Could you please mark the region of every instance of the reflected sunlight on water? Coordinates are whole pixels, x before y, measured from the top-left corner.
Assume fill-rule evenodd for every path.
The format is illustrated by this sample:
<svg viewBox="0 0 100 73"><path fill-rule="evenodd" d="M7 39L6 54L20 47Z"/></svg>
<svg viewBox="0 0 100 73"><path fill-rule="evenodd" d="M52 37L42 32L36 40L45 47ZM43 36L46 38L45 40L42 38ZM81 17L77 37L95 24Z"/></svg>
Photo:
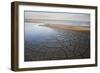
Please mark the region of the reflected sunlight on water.
<svg viewBox="0 0 100 73"><path fill-rule="evenodd" d="M56 33L56 31L55 31L51 28L43 26L39 26L44 24L42 23L25 23L25 31L24 29L25 35L24 33L25 37L25 40L32 42L33 41L38 41L38 42L42 40L48 38L46 37L50 37Z"/></svg>

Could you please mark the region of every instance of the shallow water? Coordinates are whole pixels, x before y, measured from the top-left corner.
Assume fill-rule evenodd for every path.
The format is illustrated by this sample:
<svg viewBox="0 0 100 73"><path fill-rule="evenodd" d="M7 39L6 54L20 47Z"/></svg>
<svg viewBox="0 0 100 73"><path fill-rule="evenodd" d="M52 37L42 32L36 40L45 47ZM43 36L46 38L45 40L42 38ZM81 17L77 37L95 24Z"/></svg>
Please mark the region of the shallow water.
<svg viewBox="0 0 100 73"><path fill-rule="evenodd" d="M24 44L25 50L25 61L31 61L48 60L52 60L69 59L79 59L90 58L90 36L89 32L80 32L69 30L64 30L56 29L44 26L41 26L45 24L41 23L25 23L24 38L25 42Z"/></svg>

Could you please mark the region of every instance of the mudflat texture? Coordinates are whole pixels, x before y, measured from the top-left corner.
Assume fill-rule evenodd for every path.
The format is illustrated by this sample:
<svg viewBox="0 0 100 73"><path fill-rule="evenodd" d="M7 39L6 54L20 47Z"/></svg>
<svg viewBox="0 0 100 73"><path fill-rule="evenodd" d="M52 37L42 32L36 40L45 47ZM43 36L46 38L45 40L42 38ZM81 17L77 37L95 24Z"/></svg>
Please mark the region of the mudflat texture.
<svg viewBox="0 0 100 73"><path fill-rule="evenodd" d="M26 22L25 26L24 41L24 61L38 61L51 60L55 60L72 59L81 59L90 58L90 32L88 31L81 31L67 30L54 28L43 26L28 24Z"/></svg>

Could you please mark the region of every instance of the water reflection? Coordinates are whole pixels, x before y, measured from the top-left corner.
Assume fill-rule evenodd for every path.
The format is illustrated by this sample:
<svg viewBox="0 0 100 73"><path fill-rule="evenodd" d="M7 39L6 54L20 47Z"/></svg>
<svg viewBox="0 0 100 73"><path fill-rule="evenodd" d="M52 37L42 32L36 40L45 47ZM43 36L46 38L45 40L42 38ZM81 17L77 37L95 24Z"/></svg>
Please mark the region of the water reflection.
<svg viewBox="0 0 100 73"><path fill-rule="evenodd" d="M25 40L29 42L30 42L30 43L35 41L36 42L42 42L40 41L45 40L50 37L53 36L54 33L55 35L56 31L55 31L51 28L43 26L40 26L45 24L41 23L25 23Z"/></svg>

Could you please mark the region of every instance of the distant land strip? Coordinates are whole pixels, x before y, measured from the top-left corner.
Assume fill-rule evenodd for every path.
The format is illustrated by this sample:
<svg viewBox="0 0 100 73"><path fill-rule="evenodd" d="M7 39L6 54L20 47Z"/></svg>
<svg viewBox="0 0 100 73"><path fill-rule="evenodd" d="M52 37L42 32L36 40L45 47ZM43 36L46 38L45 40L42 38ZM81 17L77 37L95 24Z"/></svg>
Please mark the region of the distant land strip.
<svg viewBox="0 0 100 73"><path fill-rule="evenodd" d="M70 30L83 31L90 31L90 28L88 28L81 26L77 26L67 25L55 24L56 25L50 24L47 24L43 25L40 26L44 26L53 28L57 28L61 29Z"/></svg>

